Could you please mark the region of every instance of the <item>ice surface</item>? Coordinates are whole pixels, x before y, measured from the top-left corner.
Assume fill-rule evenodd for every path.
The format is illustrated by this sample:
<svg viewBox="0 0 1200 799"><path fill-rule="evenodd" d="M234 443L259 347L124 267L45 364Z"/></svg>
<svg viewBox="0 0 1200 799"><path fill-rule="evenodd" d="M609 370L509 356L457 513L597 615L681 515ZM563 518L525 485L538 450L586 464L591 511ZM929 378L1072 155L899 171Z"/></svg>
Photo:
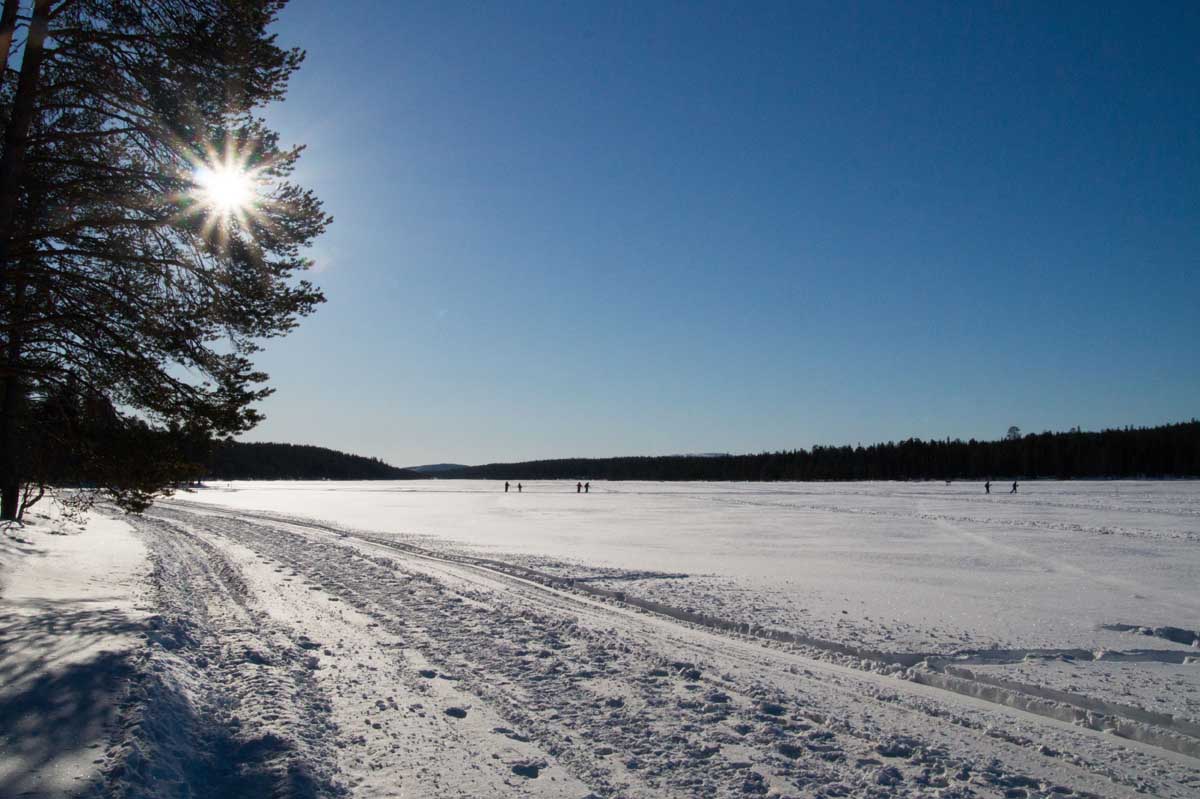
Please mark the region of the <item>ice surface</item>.
<svg viewBox="0 0 1200 799"><path fill-rule="evenodd" d="M974 483L695 483L593 482L591 494L576 494L573 482L529 482L521 494L482 480L390 483L269 482L220 484L186 498L230 507L273 511L323 519L340 526L422 539L425 544L532 562L561 560L585 577L608 569L686 573L689 580L645 580L627 590L736 619L894 651L951 652L962 649L1124 648L1145 643L1102 627L1111 624L1196 628L1200 607L1200 482L1024 482L1015 496L998 483L990 496Z"/></svg>

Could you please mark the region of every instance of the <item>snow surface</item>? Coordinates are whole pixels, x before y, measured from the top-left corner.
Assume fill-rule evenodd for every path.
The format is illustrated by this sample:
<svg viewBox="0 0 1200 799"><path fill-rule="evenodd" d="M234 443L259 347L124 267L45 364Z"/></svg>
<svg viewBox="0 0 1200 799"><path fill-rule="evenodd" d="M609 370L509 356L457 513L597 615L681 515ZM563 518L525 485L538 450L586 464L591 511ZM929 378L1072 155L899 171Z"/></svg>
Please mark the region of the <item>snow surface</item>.
<svg viewBox="0 0 1200 799"><path fill-rule="evenodd" d="M92 774L71 781L37 782L56 771L9 742L0 759L0 796L17 784L39 796L187 797L206 796L886 797L1200 796L1200 595L1200 484L1187 482L1023 483L1021 493L984 496L980 484L809 484L593 483L591 494L575 494L574 482L527 483L522 494L482 481L427 481L418 483L232 483L184 494L120 523L97 516L84 535L59 538L38 524L0 548L0 668L32 674L23 685L0 685L0 709L21 705L26 737L50 725L30 684L60 668L39 653L74 642L75 631L21 607L91 580L89 605L115 608L126 626L105 637L132 671L119 702L111 701L84 744L58 741L68 761L87 751ZM22 639L36 614L46 642L30 649ZM98 662L95 645L80 655L86 665Z"/></svg>
<svg viewBox="0 0 1200 799"><path fill-rule="evenodd" d="M145 545L123 521L95 517L86 530L38 514L26 528L0 533L0 797L66 796L87 788L100 776L97 758L108 737L142 640L138 634L146 614L137 606L145 573Z"/></svg>
<svg viewBox="0 0 1200 799"><path fill-rule="evenodd" d="M1198 628L1200 613L1200 484L1193 482L1025 482L1014 496L1000 483L986 496L981 484L955 483L697 483L593 482L591 494L576 495L573 482L529 482L521 494L481 480L378 483L226 483L186 498L232 508L265 510L321 519L350 528L398 535L431 546L535 563L540 559L569 563L576 576L596 575L607 569L686 573L689 580L648 581L637 589L662 601L687 602L731 618L891 650L951 652L961 648L1120 648L1130 646L1129 635L1099 629L1107 623Z"/></svg>

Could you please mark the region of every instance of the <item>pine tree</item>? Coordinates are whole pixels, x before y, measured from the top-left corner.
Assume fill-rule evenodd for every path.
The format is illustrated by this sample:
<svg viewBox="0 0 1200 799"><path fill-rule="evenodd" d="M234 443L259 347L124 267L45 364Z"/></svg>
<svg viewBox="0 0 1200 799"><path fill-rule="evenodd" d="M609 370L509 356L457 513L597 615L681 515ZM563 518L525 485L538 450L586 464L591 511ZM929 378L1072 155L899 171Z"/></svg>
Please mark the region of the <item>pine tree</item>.
<svg viewBox="0 0 1200 799"><path fill-rule="evenodd" d="M17 0L5 0L0 17L0 45L10 65L0 92L3 146L0 169L0 518L15 518L22 483L51 435L66 436L43 412L51 398L59 405L105 407L105 437L79 437L64 445L91 449L83 477L133 509L181 475L166 452L150 446L135 492L126 491L132 461L95 452L109 441L116 453L129 441L162 441L171 430L191 440L232 435L252 427L261 418L252 405L270 392L250 359L265 338L286 334L323 299L318 289L296 276L309 266L302 252L330 221L313 194L287 181L303 148L284 148L255 112L283 96L289 76L301 65L302 52L280 48L266 30L286 0L34 0L22 37Z"/></svg>

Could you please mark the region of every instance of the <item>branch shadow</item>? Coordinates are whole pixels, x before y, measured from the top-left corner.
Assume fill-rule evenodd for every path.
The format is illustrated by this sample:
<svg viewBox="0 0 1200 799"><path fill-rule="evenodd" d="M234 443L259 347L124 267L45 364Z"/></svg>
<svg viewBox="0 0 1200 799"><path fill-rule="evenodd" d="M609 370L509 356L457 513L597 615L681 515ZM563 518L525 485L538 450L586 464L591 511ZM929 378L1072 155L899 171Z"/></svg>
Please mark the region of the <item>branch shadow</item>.
<svg viewBox="0 0 1200 799"><path fill-rule="evenodd" d="M78 763L80 750L104 746L133 669L129 650L117 652L99 650L113 636L140 633L145 626L118 609L81 609L79 600L44 600L24 603L5 602L0 617L0 796L37 795L40 786L69 758Z"/></svg>
<svg viewBox="0 0 1200 799"><path fill-rule="evenodd" d="M117 796L162 799L256 799L283 795L292 799L323 799L345 795L338 787L315 776L309 766L297 757L296 746L286 738L270 733L249 737L235 724L206 708L195 704L172 678L161 672L142 671L137 675L120 725L132 733L117 744L119 753L106 773L98 776L82 796L99 797Z"/></svg>
<svg viewBox="0 0 1200 799"><path fill-rule="evenodd" d="M80 601L65 599L0 604L0 797L61 795L66 791L79 796L199 799L248 799L282 795L303 799L342 795L339 787L316 775L291 740L272 733L251 734L222 710L223 696L197 702L192 695L204 681L209 667L187 621L156 616L134 619L116 608L82 609ZM132 644L120 651L100 651L115 635ZM93 770L90 781L71 782Z"/></svg>
<svg viewBox="0 0 1200 799"><path fill-rule="evenodd" d="M6 609L0 612L0 694L5 693L5 687L14 686L37 675L47 673L61 664L76 660L84 652L110 636L146 633L146 621L132 619L123 611L110 608L90 610L80 608L77 600L41 600L35 602L5 603Z"/></svg>
<svg viewBox="0 0 1200 799"><path fill-rule="evenodd" d="M2 530L0 534L0 558L7 556L37 556L44 555L47 551L44 547L39 547L33 539L21 536L9 530Z"/></svg>
<svg viewBox="0 0 1200 799"><path fill-rule="evenodd" d="M0 777L0 796L18 796L36 792L43 776L49 773L55 763L90 746L103 745L116 715L120 697L133 670L128 660L128 653L104 652L89 660L72 664L62 669L40 675L22 689L0 698L0 749L3 753L7 773Z"/></svg>

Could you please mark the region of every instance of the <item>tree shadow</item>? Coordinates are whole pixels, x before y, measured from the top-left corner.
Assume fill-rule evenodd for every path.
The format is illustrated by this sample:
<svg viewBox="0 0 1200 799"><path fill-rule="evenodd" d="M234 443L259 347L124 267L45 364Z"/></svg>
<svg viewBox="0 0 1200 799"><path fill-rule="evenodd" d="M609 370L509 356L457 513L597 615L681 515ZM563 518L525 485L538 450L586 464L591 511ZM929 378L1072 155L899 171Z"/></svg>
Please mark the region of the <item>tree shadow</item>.
<svg viewBox="0 0 1200 799"><path fill-rule="evenodd" d="M4 688L17 685L35 675L47 674L60 665L76 660L85 652L111 636L145 633L148 627L147 620L133 620L123 611L112 608L90 610L80 609L78 600L39 600L21 603L5 602L5 610L0 611L0 696L8 692Z"/></svg>
<svg viewBox="0 0 1200 799"><path fill-rule="evenodd" d="M118 609L81 609L78 600L42 600L22 603L6 602L0 614L0 754L0 797L36 793L47 778L68 760L78 764L83 749L104 744L131 674L130 651L114 652L99 649L114 636L140 633L145 626Z"/></svg>
<svg viewBox="0 0 1200 799"><path fill-rule="evenodd" d="M85 609L77 599L6 602L0 606L0 797L60 795L65 791L95 797L120 796L191 799L247 799L278 795L307 799L341 795L341 789L318 775L286 734L251 733L221 711L226 699L218 695L203 699L207 664L188 621L157 616L135 619L117 608ZM125 637L123 651L101 651L116 637ZM71 782L94 769L91 782Z"/></svg>
<svg viewBox="0 0 1200 799"><path fill-rule="evenodd" d="M45 673L27 682L20 690L0 696L0 749L3 753L5 768L0 774L0 796L18 796L37 791L39 784L55 763L84 749L107 741L109 726L115 718L120 697L132 671L128 653L103 652L93 658Z"/></svg>
<svg viewBox="0 0 1200 799"><path fill-rule="evenodd" d="M38 546L36 542L31 538L21 535L13 529L0 529L0 558L12 555L21 556L44 555L47 550Z"/></svg>
<svg viewBox="0 0 1200 799"><path fill-rule="evenodd" d="M94 797L117 795L190 799L248 799L279 794L304 799L338 795L338 789L314 775L290 741L276 734L249 735L215 708L198 707L170 674L153 666L154 652L173 652L194 661L196 643L185 623L156 616L135 620L115 609L80 610L78 602L59 600L10 605L0 615L0 797L62 793L63 769L69 763L79 767L111 754L106 772L70 787ZM111 635L138 635L136 644L119 653L97 650Z"/></svg>
<svg viewBox="0 0 1200 799"><path fill-rule="evenodd" d="M213 708L197 707L169 676L153 671L141 671L136 678L120 724L132 733L119 743L119 755L105 774L98 776L84 795L95 797L121 796L160 799L255 799L284 795L293 799L323 799L345 795L342 789L314 775L310 766L301 759L293 742L272 732L250 737L235 724L213 713Z"/></svg>

